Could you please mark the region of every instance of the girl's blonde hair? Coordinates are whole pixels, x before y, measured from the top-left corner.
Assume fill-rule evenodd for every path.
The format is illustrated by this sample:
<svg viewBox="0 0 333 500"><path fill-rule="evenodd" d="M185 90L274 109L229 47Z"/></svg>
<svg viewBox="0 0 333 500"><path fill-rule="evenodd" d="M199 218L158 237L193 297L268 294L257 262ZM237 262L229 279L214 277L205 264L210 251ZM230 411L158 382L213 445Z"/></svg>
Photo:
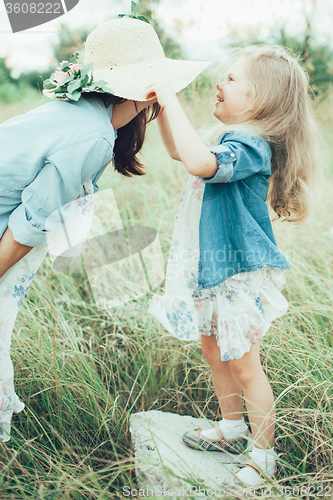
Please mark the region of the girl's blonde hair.
<svg viewBox="0 0 333 500"><path fill-rule="evenodd" d="M318 181L321 177L321 150L319 143L318 127L314 118L310 101L308 76L294 55L281 47L260 45L237 49L232 57L233 61L245 56L246 71L250 86L251 98L249 108L235 118L235 124L224 127L223 132L238 129L256 132L266 140L272 150L272 171L268 196L268 201L278 217L294 223L301 223L307 218L311 204L311 194L318 185Z"/></svg>

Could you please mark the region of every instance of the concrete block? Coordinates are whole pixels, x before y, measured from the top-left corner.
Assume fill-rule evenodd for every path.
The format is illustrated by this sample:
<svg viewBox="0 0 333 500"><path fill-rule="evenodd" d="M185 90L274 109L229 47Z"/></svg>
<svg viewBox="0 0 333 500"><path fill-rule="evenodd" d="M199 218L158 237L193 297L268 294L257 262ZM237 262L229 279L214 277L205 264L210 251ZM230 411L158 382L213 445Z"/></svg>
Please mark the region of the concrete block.
<svg viewBox="0 0 333 500"><path fill-rule="evenodd" d="M231 478L232 474L239 470L237 466L245 461L247 457L234 454L229 454L222 452L208 452L191 449L183 443L181 437L187 431L200 427L206 429L215 424L203 418L197 418L153 410L152 411L135 413L130 418L130 429L135 463L138 488L148 491L148 495L152 496L151 490L157 496L162 489L170 490L170 495L161 492L159 496L171 496L172 491L180 490L179 497L183 491L188 492L192 482L192 489L200 486L216 490L221 490L223 481Z"/></svg>

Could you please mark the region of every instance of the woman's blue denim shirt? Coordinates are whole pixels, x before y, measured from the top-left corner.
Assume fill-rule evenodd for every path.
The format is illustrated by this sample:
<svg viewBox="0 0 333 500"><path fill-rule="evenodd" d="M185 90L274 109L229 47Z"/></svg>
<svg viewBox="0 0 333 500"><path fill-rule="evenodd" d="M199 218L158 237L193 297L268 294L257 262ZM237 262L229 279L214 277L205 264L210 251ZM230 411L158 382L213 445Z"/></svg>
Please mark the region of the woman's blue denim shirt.
<svg viewBox="0 0 333 500"><path fill-rule="evenodd" d="M211 178L203 178L205 185L199 229L200 255L198 274L198 288L210 288L217 285L236 274L255 270L264 267L282 269L287 269L292 267L277 247L272 228L266 201L271 171L271 151L266 142L258 136L245 132L234 131L223 135L219 141L218 145L211 148L212 152L216 154L218 169L215 175Z"/></svg>
<svg viewBox="0 0 333 500"><path fill-rule="evenodd" d="M0 143L1 147L0 166L0 239L8 226L11 230L15 240L24 245L37 246L45 242L47 231L45 224L50 214L73 200L81 193L83 184L91 177L96 191L98 187L96 183L103 171L112 159L115 136L111 123L112 106L106 107L102 99L97 98L81 99L77 102L67 102L56 100L32 110L25 114L13 118L0 125Z"/></svg>

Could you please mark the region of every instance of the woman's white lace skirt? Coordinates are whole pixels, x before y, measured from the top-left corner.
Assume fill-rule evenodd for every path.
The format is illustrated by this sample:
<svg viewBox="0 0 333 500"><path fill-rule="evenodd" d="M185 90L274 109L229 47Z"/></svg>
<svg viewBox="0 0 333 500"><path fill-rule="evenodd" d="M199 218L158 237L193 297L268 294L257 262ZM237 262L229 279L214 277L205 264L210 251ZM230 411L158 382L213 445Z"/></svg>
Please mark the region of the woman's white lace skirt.
<svg viewBox="0 0 333 500"><path fill-rule="evenodd" d="M22 259L13 266L0 280L0 441L9 441L12 415L18 413L23 410L25 405L21 402L14 389L14 375L12 362L10 356L10 349L14 325L19 308L37 271L49 250L56 255L60 255L53 249L62 244L59 235L61 225L51 235L46 244L34 248ZM67 204L66 209L70 215L66 220L67 230L73 224L78 234L73 236L84 242L83 233L88 235L93 214L94 208L93 194L94 190L91 179L84 184L82 195L72 204Z"/></svg>

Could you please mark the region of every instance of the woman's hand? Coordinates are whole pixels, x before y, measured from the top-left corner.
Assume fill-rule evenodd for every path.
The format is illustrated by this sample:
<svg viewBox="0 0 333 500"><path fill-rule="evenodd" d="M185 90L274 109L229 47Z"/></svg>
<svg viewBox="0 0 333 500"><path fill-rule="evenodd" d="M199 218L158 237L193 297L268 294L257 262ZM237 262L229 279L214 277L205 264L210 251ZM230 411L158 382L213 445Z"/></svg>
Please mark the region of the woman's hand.
<svg viewBox="0 0 333 500"><path fill-rule="evenodd" d="M161 108L165 108L170 105L174 103L178 103L178 99L175 93L171 84L164 82L157 84L153 85L147 88L146 95L146 99L149 99L155 97L157 98L157 102L160 104Z"/></svg>

